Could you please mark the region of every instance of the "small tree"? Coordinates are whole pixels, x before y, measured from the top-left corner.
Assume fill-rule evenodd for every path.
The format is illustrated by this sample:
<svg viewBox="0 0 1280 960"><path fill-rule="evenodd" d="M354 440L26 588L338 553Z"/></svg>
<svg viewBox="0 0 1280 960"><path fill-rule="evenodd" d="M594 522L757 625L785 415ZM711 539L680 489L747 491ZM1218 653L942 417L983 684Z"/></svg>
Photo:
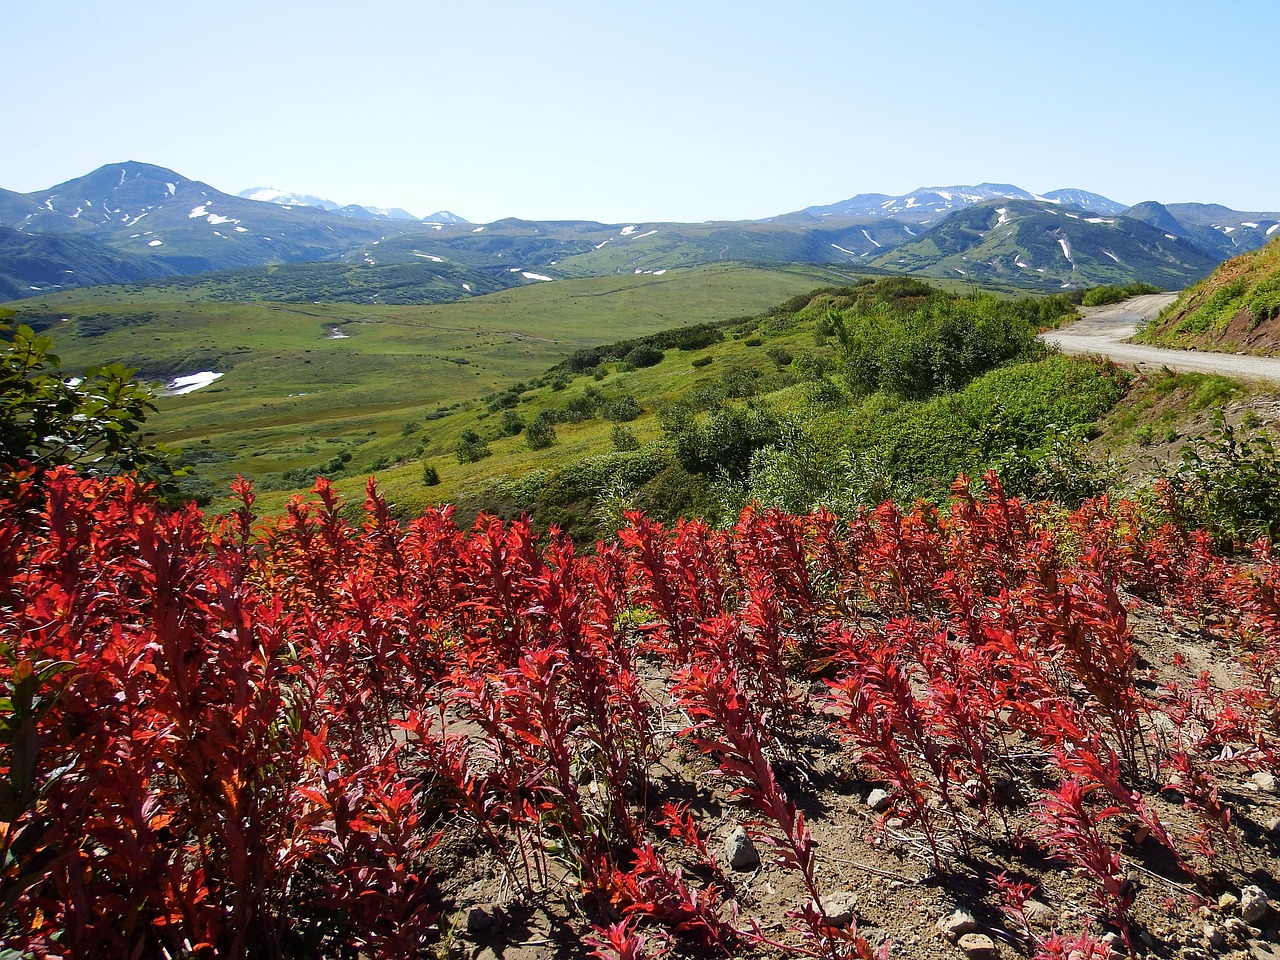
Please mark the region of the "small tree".
<svg viewBox="0 0 1280 960"><path fill-rule="evenodd" d="M40 473L59 465L70 465L84 473L98 476L134 472L142 479L155 484L164 499L179 499L176 478L187 472L174 466L168 450L152 441L142 428L149 412L155 412L155 391L133 378L137 371L118 364L87 369L81 378L72 379L63 371L60 358L52 352L53 340L23 325L12 328L0 320L0 479L24 462Z"/></svg>
<svg viewBox="0 0 1280 960"><path fill-rule="evenodd" d="M555 432L552 418L544 411L538 414L528 425L525 431L526 441L530 449L535 450L545 449L555 443Z"/></svg>
<svg viewBox="0 0 1280 960"><path fill-rule="evenodd" d="M432 465L424 463L422 470L422 479L424 484L428 486L434 486L440 484L440 479L438 471L436 467Z"/></svg>
<svg viewBox="0 0 1280 960"><path fill-rule="evenodd" d="M502 436L515 436L519 434L524 430L525 424L522 418L513 410L505 410L499 422L499 430Z"/></svg>
<svg viewBox="0 0 1280 960"><path fill-rule="evenodd" d="M468 428L463 431L455 449L455 453L459 463L474 463L490 455L491 451L486 441L472 429Z"/></svg>

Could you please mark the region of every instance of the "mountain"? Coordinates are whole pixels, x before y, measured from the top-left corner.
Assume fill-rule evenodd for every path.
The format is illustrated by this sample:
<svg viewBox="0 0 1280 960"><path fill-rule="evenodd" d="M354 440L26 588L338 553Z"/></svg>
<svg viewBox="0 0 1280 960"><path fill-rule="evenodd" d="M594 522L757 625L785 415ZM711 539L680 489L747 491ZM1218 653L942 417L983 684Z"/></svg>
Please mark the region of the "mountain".
<svg viewBox="0 0 1280 960"><path fill-rule="evenodd" d="M1238 211L1216 204L1185 203L1164 205L1151 201L1145 201L1125 211L1125 215L1152 224L1169 233L1189 240L1221 260L1261 247L1280 229L1280 213L1251 213Z"/></svg>
<svg viewBox="0 0 1280 960"><path fill-rule="evenodd" d="M27 234L0 225L0 300L15 299L66 287L137 281L177 275L179 270L160 259L120 253L82 234Z"/></svg>
<svg viewBox="0 0 1280 960"><path fill-rule="evenodd" d="M1280 236L1265 246L1223 263L1201 282L1184 291L1177 301L1159 317L1154 325L1142 331L1137 339L1160 346L1234 351L1280 355Z"/></svg>
<svg viewBox="0 0 1280 960"><path fill-rule="evenodd" d="M1111 215L1120 213L1125 207L1097 194L1073 188L1057 190L1038 196L1010 184L983 183L976 185L920 188L908 194L896 197L876 193L864 194L830 205L809 207L799 212L818 220L845 218L891 218L912 223L929 224L956 210L995 199L1045 200L1083 210Z"/></svg>
<svg viewBox="0 0 1280 960"><path fill-rule="evenodd" d="M255 187L240 192L237 196L241 198L291 207L298 206L316 208L340 215L363 219L391 220L419 222L420 218L401 208L384 208L353 204L344 205L312 195L292 193L269 187ZM445 213L423 219L433 220L442 216L452 218L443 222L467 223L451 214Z"/></svg>
<svg viewBox="0 0 1280 960"><path fill-rule="evenodd" d="M1102 217L1041 201L997 200L977 204L952 213L920 239L900 246L871 261L872 266L936 276L961 276L977 281L1000 281L1067 288L1137 280L1174 290L1209 273L1216 259L1184 239L1170 238L1157 227L1126 217Z"/></svg>
<svg viewBox="0 0 1280 960"><path fill-rule="evenodd" d="M1076 188L1066 188L1048 192L1042 195L1042 199L1048 200L1077 209L1109 216L1118 215L1125 211L1125 205L1118 203L1098 194Z"/></svg>
<svg viewBox="0 0 1280 960"><path fill-rule="evenodd" d="M276 204L235 197L162 167L132 161L104 166L83 177L27 194L6 193L0 197L0 223L26 234L79 234L92 237L99 244L123 254L153 259L161 265L160 274L187 273L278 263L328 259L397 232L397 226L380 220L364 221L310 207L287 208Z"/></svg>
<svg viewBox="0 0 1280 960"><path fill-rule="evenodd" d="M0 224L25 236L84 237L93 243L44 248L8 242L0 256L8 296L19 296L56 286L245 270L243 277L219 281L225 290L276 291L284 299L354 298L384 302L436 302L548 279L643 273L721 261L828 264L897 271L913 269L1040 288L1140 280L1170 288L1201 277L1223 259L1264 244L1280 224L1280 214L1249 214L1210 204L1140 204L1125 211L1108 198L1074 187L1040 195L1003 183L921 188L901 197L872 193L759 221L605 224L592 222L504 220L477 226L444 209L420 221L404 210L338 204L320 197L260 187L233 196L162 167L132 161L107 165L76 179L28 194L0 190ZM326 270L293 270L274 280L262 272L280 264L331 263L331 275L309 298L306 285Z"/></svg>

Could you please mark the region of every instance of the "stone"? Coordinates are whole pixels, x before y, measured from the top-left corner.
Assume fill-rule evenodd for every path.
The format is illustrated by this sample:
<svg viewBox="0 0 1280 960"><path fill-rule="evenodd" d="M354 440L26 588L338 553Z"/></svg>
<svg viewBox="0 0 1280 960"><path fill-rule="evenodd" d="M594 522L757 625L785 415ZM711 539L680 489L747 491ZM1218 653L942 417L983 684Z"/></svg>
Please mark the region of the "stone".
<svg viewBox="0 0 1280 960"><path fill-rule="evenodd" d="M959 938L958 945L971 960L992 960L999 955L997 947L993 939L985 934L977 933L967 933Z"/></svg>
<svg viewBox="0 0 1280 960"><path fill-rule="evenodd" d="M500 908L493 904L471 906L468 910L466 917L466 928L469 934L478 934L490 929L498 923Z"/></svg>
<svg viewBox="0 0 1280 960"><path fill-rule="evenodd" d="M743 827L738 826L727 836L723 844L723 851L724 857L732 869L743 871L752 869L759 865L760 861L758 853L753 841Z"/></svg>
<svg viewBox="0 0 1280 960"><path fill-rule="evenodd" d="M857 896L853 891L842 890L823 897L823 918L825 923L831 927L840 928L848 927L854 923L857 915Z"/></svg>
<svg viewBox="0 0 1280 960"><path fill-rule="evenodd" d="M1229 892L1225 892L1219 898L1218 903L1218 907L1221 912L1229 914L1233 912L1240 904L1239 898Z"/></svg>
<svg viewBox="0 0 1280 960"><path fill-rule="evenodd" d="M1056 913L1051 907L1039 900L1032 899L1023 903L1023 913L1029 926L1041 929L1052 929L1058 919Z"/></svg>
<svg viewBox="0 0 1280 960"><path fill-rule="evenodd" d="M978 928L977 922L973 915L967 911L958 908L950 915L941 919L937 923L937 929L945 936L954 941L958 940L963 935L975 932Z"/></svg>
<svg viewBox="0 0 1280 960"><path fill-rule="evenodd" d="M884 789L876 788L869 793L865 804L872 810L876 812L883 812L889 809L892 805L892 801L890 796Z"/></svg>
<svg viewBox="0 0 1280 960"><path fill-rule="evenodd" d="M1252 775L1251 780L1255 787L1259 792L1276 795L1278 791L1275 778L1271 773L1264 771L1260 771Z"/></svg>
<svg viewBox="0 0 1280 960"><path fill-rule="evenodd" d="M1242 888L1240 896L1240 903L1241 915L1247 924L1255 924L1267 914L1270 908L1270 900L1267 894L1255 885L1249 885Z"/></svg>
<svg viewBox="0 0 1280 960"><path fill-rule="evenodd" d="M1220 950L1227 946L1227 938L1219 928L1212 924L1205 924L1203 928L1203 934L1205 942L1212 948L1216 950Z"/></svg>

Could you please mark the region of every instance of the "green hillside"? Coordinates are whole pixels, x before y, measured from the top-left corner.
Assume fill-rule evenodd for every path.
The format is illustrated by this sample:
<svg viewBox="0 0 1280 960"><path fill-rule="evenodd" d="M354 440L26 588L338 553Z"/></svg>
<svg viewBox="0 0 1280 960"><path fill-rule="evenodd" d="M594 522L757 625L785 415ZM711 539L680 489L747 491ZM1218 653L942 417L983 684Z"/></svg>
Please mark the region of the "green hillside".
<svg viewBox="0 0 1280 960"><path fill-rule="evenodd" d="M1000 200L978 204L955 212L920 239L898 247L871 261L871 266L931 276L960 276L982 284L995 281L1048 288L1074 288L1139 281L1174 290L1205 276L1217 260L1186 241L1170 237L1149 224L1124 217L1103 217L1039 202Z"/></svg>
<svg viewBox="0 0 1280 960"><path fill-rule="evenodd" d="M163 438L201 459L201 474L222 485L238 472L261 478L296 469L321 469L342 453L352 454L351 471L401 459L422 441L404 432L404 423L436 423L444 450L455 442L454 414L483 395L540 374L578 349L680 326L723 321L755 313L814 286L848 282L850 276L819 268L759 269L730 264L667 273L544 283L451 304L416 307L226 302L202 299L200 287L103 287L69 291L14 303L18 321L54 333L58 351L71 371L115 360L139 369L144 377L163 382L204 371L224 374L213 385L187 395L164 398L151 424Z"/></svg>
<svg viewBox="0 0 1280 960"><path fill-rule="evenodd" d="M1280 239L1275 239L1263 248L1237 257L1221 265L1208 278L1186 290L1179 299L1136 338L1143 342L1163 346L1190 349L1210 349L1280 355Z"/></svg>

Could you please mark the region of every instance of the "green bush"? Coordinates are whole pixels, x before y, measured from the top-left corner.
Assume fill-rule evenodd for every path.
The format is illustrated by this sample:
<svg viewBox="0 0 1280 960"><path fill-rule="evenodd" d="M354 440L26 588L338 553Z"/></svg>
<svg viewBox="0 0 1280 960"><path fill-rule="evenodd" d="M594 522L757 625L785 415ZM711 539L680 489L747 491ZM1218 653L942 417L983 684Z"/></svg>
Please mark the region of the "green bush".
<svg viewBox="0 0 1280 960"><path fill-rule="evenodd" d="M637 369L654 366L664 358L664 350L646 343L641 343L633 348L622 358L625 364L632 368Z"/></svg>
<svg viewBox="0 0 1280 960"><path fill-rule="evenodd" d="M643 409L633 396L626 394L602 403L601 412L605 419L616 422L630 422L635 420L643 413Z"/></svg>
<svg viewBox="0 0 1280 960"><path fill-rule="evenodd" d="M434 486L440 484L440 479L438 471L433 465L428 464L424 464L422 470L422 480L425 485L430 486Z"/></svg>
<svg viewBox="0 0 1280 960"><path fill-rule="evenodd" d="M671 438L676 462L689 473L720 479L742 480L746 475L755 451L778 442L780 436L779 423L761 410L729 407L714 412L702 422L686 426Z"/></svg>
<svg viewBox="0 0 1280 960"><path fill-rule="evenodd" d="M554 421L549 411L542 411L529 423L525 430L526 443L531 450L540 450L550 447L555 441Z"/></svg>
<svg viewBox="0 0 1280 960"><path fill-rule="evenodd" d="M468 428L463 431L455 448L455 454L459 463L475 463L492 454L487 442L472 429Z"/></svg>
<svg viewBox="0 0 1280 960"><path fill-rule="evenodd" d="M1241 437L1219 412L1210 431L1206 435L1197 437L1184 449L1179 465L1165 480L1167 506L1175 519L1188 528L1207 529L1224 548L1238 547L1261 537L1280 538L1280 460L1269 437L1263 432Z"/></svg>
<svg viewBox="0 0 1280 960"><path fill-rule="evenodd" d="M1088 307L1112 304L1137 296L1163 292L1159 288L1145 282L1135 282L1130 284L1093 287L1083 292L1081 299L1082 305Z"/></svg>
<svg viewBox="0 0 1280 960"><path fill-rule="evenodd" d="M713 356L706 355L695 358L691 363L691 365L696 368L701 368L710 365L714 360Z"/></svg>
<svg viewBox="0 0 1280 960"><path fill-rule="evenodd" d="M175 465L168 450L152 441L142 428L149 413L154 412L156 394L134 378L135 371L118 364L90 368L74 381L63 371L60 359L52 350L53 340L21 325L12 329L0 319L0 488L5 483L4 475L24 461L39 473L59 465L70 465L84 473L103 475L132 472L155 484L161 497L176 502L182 499L176 480L187 471Z"/></svg>
<svg viewBox="0 0 1280 960"><path fill-rule="evenodd" d="M515 411L509 409L504 411L498 426L500 436L509 437L518 435L523 431L525 426L524 421Z"/></svg>

